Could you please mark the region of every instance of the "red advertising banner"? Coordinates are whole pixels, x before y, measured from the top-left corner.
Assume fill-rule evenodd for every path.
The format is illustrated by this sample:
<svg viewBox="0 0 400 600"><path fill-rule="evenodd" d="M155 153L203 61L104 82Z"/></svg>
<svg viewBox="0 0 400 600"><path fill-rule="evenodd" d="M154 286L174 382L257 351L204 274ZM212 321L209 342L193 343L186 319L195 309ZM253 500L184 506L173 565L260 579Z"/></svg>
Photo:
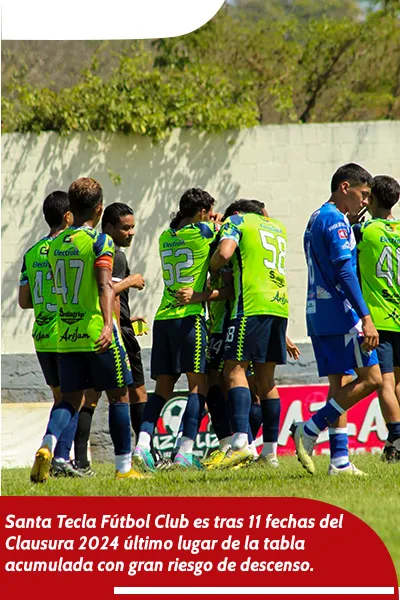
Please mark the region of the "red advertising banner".
<svg viewBox="0 0 400 600"><path fill-rule="evenodd" d="M328 385L313 385L311 386L285 386L279 387L282 408L281 413L280 433L278 441L278 450L279 454L294 453L294 443L289 431L293 422L306 420L326 402L328 390ZM387 435L387 430L380 410L377 395L373 394L358 404L348 412L348 424L349 448L351 453L376 452L381 452ZM187 396L183 394L176 394L165 406L157 427L158 432L155 439L155 445L167 456L173 450L175 438L186 403ZM218 447L218 441L213 431L208 413L203 420L196 440L195 451L198 456L204 457L210 449ZM319 438L316 448L316 454L329 453L328 431L325 431ZM262 440L260 432L256 442L261 449Z"/></svg>
<svg viewBox="0 0 400 600"><path fill-rule="evenodd" d="M55 598L61 600L84 598L110 599L122 595L157 598L180 595L213 598L237 596L285 597L322 598L330 597L385 598L393 600L398 596L397 579L392 560L384 544L373 530L357 517L339 507L309 499L252 497L248 498L122 497L24 497L2 497L1 502L1 571L0 582L2 597L7 600Z"/></svg>

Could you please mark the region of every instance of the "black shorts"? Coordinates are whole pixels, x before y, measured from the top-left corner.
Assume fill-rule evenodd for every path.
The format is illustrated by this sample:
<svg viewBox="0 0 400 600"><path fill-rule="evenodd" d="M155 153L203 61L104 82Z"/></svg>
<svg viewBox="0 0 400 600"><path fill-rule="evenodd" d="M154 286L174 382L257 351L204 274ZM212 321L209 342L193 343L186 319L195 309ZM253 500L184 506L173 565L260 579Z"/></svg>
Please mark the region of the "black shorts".
<svg viewBox="0 0 400 600"><path fill-rule="evenodd" d="M131 326L121 326L122 337L131 367L133 382L133 387L139 387L144 385L144 373L141 355L141 349L136 337Z"/></svg>
<svg viewBox="0 0 400 600"><path fill-rule="evenodd" d="M208 370L215 370L222 374L224 366L224 346L226 335L226 330L222 333L211 333L208 341L207 350L207 360Z"/></svg>
<svg viewBox="0 0 400 600"><path fill-rule="evenodd" d="M377 350L378 357L380 368L382 373L391 373L394 371L394 367L400 367L400 332L378 330L379 336L379 345L376 350Z"/></svg>
<svg viewBox="0 0 400 600"><path fill-rule="evenodd" d="M93 388L97 391L106 391L124 387L132 384L133 381L128 356L123 346L117 345L101 354L93 352L83 352L59 353L61 393L69 393L84 390L89 388Z"/></svg>
<svg viewBox="0 0 400 600"><path fill-rule="evenodd" d="M230 321L227 331L224 353L224 360L243 361L251 361L257 363L262 363L271 362L279 365L286 364L286 341L287 319L282 317L267 315L256 315L258 316L241 317Z"/></svg>
<svg viewBox="0 0 400 600"><path fill-rule="evenodd" d="M37 357L39 361L44 377L47 384L52 387L60 387L59 364L59 356L57 352L37 352Z"/></svg>
<svg viewBox="0 0 400 600"><path fill-rule="evenodd" d="M205 320L203 316L195 315L177 319L159 320L154 321L153 330L153 342L151 356L151 376L154 380L159 375L176 375L184 373L206 373L206 354L207 336Z"/></svg>

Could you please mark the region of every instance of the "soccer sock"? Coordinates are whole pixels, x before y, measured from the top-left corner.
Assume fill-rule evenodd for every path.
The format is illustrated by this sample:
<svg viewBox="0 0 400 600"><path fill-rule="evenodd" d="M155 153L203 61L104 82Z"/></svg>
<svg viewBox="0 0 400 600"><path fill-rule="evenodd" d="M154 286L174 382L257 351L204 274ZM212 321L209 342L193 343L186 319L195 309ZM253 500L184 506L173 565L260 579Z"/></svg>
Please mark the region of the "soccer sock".
<svg viewBox="0 0 400 600"><path fill-rule="evenodd" d="M250 423L248 425L248 444L251 445L254 441L254 439L251 428Z"/></svg>
<svg viewBox="0 0 400 600"><path fill-rule="evenodd" d="M278 446L277 442L264 442L261 454L264 456L267 456L273 454L276 458L277 454L277 446Z"/></svg>
<svg viewBox="0 0 400 600"><path fill-rule="evenodd" d="M143 432L147 433L151 438L154 432L154 429L157 423L158 419L165 404L166 400L161 396L155 393L153 393L148 399L145 404L140 431L139 440L136 444L142 446L140 440L144 437L140 435Z"/></svg>
<svg viewBox="0 0 400 600"><path fill-rule="evenodd" d="M131 425L135 435L136 443L138 439L145 410L146 402L142 402L140 403L130 404L130 413Z"/></svg>
<svg viewBox="0 0 400 600"><path fill-rule="evenodd" d="M80 468L85 468L91 465L88 459L88 446L94 409L89 407L84 407L80 410L74 442L74 448L75 460Z"/></svg>
<svg viewBox="0 0 400 600"><path fill-rule="evenodd" d="M120 402L113 402L109 404L109 425L110 433L114 446L114 454L117 456L126 455L126 456L131 454L131 437L130 422L129 407L128 403Z"/></svg>
<svg viewBox="0 0 400 600"><path fill-rule="evenodd" d="M140 446L142 448L146 450L151 451L151 443L152 439L149 433L145 432L146 431L141 431L139 435L139 437L136 446Z"/></svg>
<svg viewBox="0 0 400 600"><path fill-rule="evenodd" d="M190 438L191 440L195 440L198 432L199 426L199 419L201 415L204 408L205 402L205 396L201 394L191 393L188 395L188 399L185 411L183 417L183 433L182 437ZM181 447L182 449L182 442Z"/></svg>
<svg viewBox="0 0 400 600"><path fill-rule="evenodd" d="M126 473L130 471L131 467L131 454L129 451L129 453L121 455L115 455L115 464L116 470L117 470L121 473Z"/></svg>
<svg viewBox="0 0 400 600"><path fill-rule="evenodd" d="M51 412L45 435L42 441L42 446L46 445L53 454L54 452L57 441L68 424L76 412L73 406L69 403L65 401L61 401L58 405L54 406Z"/></svg>
<svg viewBox="0 0 400 600"><path fill-rule="evenodd" d="M219 441L225 438L230 437L232 433L229 419L229 415L227 407L227 403L225 400L223 392L219 386L215 385L210 388L207 396L206 401L211 418L212 426Z"/></svg>
<svg viewBox="0 0 400 600"><path fill-rule="evenodd" d="M400 450L400 422L394 422L392 423L388 423L386 424L388 431L388 442L390 442L399 452Z"/></svg>
<svg viewBox="0 0 400 600"><path fill-rule="evenodd" d="M194 440L184 436L182 436L181 441L180 447L179 449L180 453L188 454L192 454L193 450L194 442Z"/></svg>
<svg viewBox="0 0 400 600"><path fill-rule="evenodd" d="M62 459L69 462L70 458L70 454L75 435L77 428L79 416L79 412L76 412L69 422L66 428L62 432L60 437L57 442L54 452L54 458L58 459Z"/></svg>
<svg viewBox="0 0 400 600"><path fill-rule="evenodd" d="M242 448L244 447L242 446L248 446L248 434L246 433L241 433L239 432L232 435L232 450L238 450Z"/></svg>
<svg viewBox="0 0 400 600"><path fill-rule="evenodd" d="M249 420L252 432L253 438L255 439L263 422L261 405L256 403L252 402L249 415Z"/></svg>
<svg viewBox="0 0 400 600"><path fill-rule="evenodd" d="M304 433L311 438L316 440L321 432L325 430L328 426L336 421L346 411L336 403L333 398L327 402L325 406L318 410L304 425Z"/></svg>
<svg viewBox="0 0 400 600"><path fill-rule="evenodd" d="M330 457L330 461L332 465L338 468L343 468L348 467L350 463L349 459L348 444L348 440L347 427L342 428L329 428Z"/></svg>
<svg viewBox="0 0 400 600"><path fill-rule="evenodd" d="M230 411L232 423L232 426L234 433L246 433L246 439L249 426L249 415L251 404L251 397L250 390L245 387L235 387L228 391L228 402L230 406Z"/></svg>
<svg viewBox="0 0 400 600"><path fill-rule="evenodd" d="M272 399L261 399L261 405L263 424L263 442L277 442L278 440L281 405L280 398L276 398Z"/></svg>
<svg viewBox="0 0 400 600"><path fill-rule="evenodd" d="M231 447L232 437L233 436L229 436L220 440L219 441L219 450L223 452L226 452Z"/></svg>

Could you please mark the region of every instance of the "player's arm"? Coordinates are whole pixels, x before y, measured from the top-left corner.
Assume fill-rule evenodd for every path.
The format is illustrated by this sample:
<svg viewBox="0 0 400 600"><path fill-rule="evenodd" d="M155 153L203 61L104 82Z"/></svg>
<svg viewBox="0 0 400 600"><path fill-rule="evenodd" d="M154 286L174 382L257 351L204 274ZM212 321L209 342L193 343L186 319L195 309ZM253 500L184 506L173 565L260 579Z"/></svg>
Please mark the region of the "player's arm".
<svg viewBox="0 0 400 600"><path fill-rule="evenodd" d="M294 360L298 360L298 359L301 354L301 353L297 346L292 342L288 336L286 336L286 350L290 358Z"/></svg>
<svg viewBox="0 0 400 600"><path fill-rule="evenodd" d="M96 351L100 353L105 352L110 346L112 342L113 326L113 314L115 295L112 278L113 255L104 254L97 258L94 264L95 270L95 276L98 288L100 308L103 316L104 323L100 337L96 342Z"/></svg>
<svg viewBox="0 0 400 600"><path fill-rule="evenodd" d="M145 286L145 282L141 274L132 274L119 281L113 281L114 289L116 296L120 295L124 291L130 288L134 288L140 290L142 290Z"/></svg>
<svg viewBox="0 0 400 600"><path fill-rule="evenodd" d="M30 287L29 284L24 284L19 287L18 303L21 309L32 309L33 305Z"/></svg>
<svg viewBox="0 0 400 600"><path fill-rule="evenodd" d="M236 249L237 245L237 241L233 239L229 238L223 238L218 247L211 258L209 267L210 271L214 273L217 272L227 264L232 257Z"/></svg>
<svg viewBox="0 0 400 600"><path fill-rule="evenodd" d="M216 289L208 289L202 292L196 292L191 288L183 288L177 291L176 294L177 303L179 306L201 302L222 301L234 298L234 291L232 273L229 269L229 271L222 272L222 278L224 285L223 287Z"/></svg>

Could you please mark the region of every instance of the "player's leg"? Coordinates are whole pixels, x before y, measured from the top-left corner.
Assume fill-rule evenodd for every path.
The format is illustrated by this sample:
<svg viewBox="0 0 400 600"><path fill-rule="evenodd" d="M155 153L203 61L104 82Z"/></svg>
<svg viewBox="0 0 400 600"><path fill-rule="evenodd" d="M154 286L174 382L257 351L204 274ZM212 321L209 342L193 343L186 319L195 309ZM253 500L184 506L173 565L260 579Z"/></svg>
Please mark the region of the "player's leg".
<svg viewBox="0 0 400 600"><path fill-rule="evenodd" d="M133 383L129 388L131 425L137 442L139 436L145 405L147 401L147 393L144 380L144 373L141 355L141 349L137 339L133 331L132 327L121 327L122 337L131 367Z"/></svg>
<svg viewBox="0 0 400 600"><path fill-rule="evenodd" d="M209 454L203 463L206 467L212 469L218 466L231 446L232 434L232 430L228 408L226 388L222 373L219 370L211 369L208 375L208 383L209 387L206 400L207 405L214 431L218 439L218 448Z"/></svg>
<svg viewBox="0 0 400 600"><path fill-rule="evenodd" d="M263 446L261 454L258 461L261 464L275 468L279 466L277 458L277 452L281 406L279 392L276 386L274 377L275 375L276 362L269 362L267 363L254 363L254 367L258 391L259 391L263 423Z"/></svg>
<svg viewBox="0 0 400 600"><path fill-rule="evenodd" d="M382 459L388 462L396 462L400 460L400 406L396 392L396 375L395 371L400 371L399 367L394 365L399 364L400 360L398 353L400 353L400 333L385 331L379 331L380 341L377 351L383 382L378 392L380 406L388 431L388 435L382 456Z"/></svg>
<svg viewBox="0 0 400 600"><path fill-rule="evenodd" d="M320 376L327 376L331 373L347 373L353 369L356 373L356 379L339 388L335 396L329 399L325 406L318 411L305 423L294 428L294 433L297 455L304 468L313 475L315 468L311 458L314 447L319 434L332 424L351 407L370 394L379 389L382 379L376 352L363 353L362 348L363 337L351 334L344 336L319 336L319 340L312 338Z"/></svg>
<svg viewBox="0 0 400 600"><path fill-rule="evenodd" d="M202 373L186 372L188 383L188 399L185 411L182 418L183 430L178 452L174 459L174 464L179 466L188 468L192 467L201 468L200 462L194 460L193 449L199 427L204 411L206 397L208 386L206 373Z"/></svg>
<svg viewBox="0 0 400 600"><path fill-rule="evenodd" d="M75 463L82 474L86 476L93 476L94 472L91 467L88 455L88 446L91 429L92 419L99 400L101 396L101 392L97 392L94 388L85 389L85 396L83 405L79 413L78 423L74 440L74 447Z"/></svg>

